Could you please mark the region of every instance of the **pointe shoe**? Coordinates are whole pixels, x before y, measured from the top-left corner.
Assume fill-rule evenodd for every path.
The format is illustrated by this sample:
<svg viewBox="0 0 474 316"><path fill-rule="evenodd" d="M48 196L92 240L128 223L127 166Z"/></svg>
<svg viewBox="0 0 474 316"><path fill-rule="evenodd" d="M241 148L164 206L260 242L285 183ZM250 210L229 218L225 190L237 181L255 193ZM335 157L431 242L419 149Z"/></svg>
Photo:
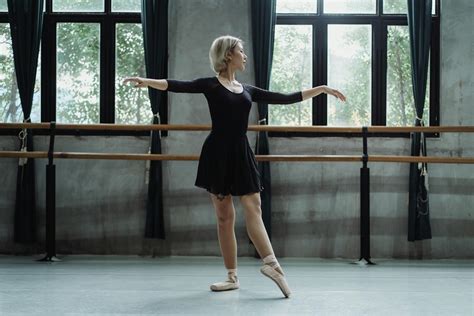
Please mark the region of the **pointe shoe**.
<svg viewBox="0 0 474 316"><path fill-rule="evenodd" d="M286 298L289 298L291 291L285 278L284 275L280 274L273 266L266 264L260 268L261 273L268 277L276 283Z"/></svg>
<svg viewBox="0 0 474 316"><path fill-rule="evenodd" d="M237 276L233 275L229 275L227 280L223 282L221 282L215 283L210 286L211 291L225 291L238 289L240 285Z"/></svg>

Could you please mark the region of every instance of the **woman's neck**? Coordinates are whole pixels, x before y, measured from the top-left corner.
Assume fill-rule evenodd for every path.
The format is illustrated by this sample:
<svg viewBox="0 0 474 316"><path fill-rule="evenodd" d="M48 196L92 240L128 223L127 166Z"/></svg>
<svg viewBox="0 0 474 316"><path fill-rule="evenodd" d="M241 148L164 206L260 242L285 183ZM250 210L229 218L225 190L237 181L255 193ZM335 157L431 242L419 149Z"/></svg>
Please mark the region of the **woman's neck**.
<svg viewBox="0 0 474 316"><path fill-rule="evenodd" d="M218 76L219 77L229 81L230 82L236 81L235 80L235 71L229 70L225 70L227 71L220 72Z"/></svg>

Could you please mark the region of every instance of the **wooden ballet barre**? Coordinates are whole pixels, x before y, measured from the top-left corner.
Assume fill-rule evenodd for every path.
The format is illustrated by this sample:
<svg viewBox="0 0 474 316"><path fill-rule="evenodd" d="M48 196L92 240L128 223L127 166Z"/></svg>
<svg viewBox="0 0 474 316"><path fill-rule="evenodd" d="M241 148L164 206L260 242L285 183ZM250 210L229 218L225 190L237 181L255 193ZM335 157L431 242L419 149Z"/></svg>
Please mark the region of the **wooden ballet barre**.
<svg viewBox="0 0 474 316"><path fill-rule="evenodd" d="M408 127L397 127L375 126L367 127L369 133L402 133L419 132L430 133L449 132L470 133L474 133L474 126L436 126L430 127L431 126L420 127L422 126L414 127L416 126Z"/></svg>
<svg viewBox="0 0 474 316"><path fill-rule="evenodd" d="M212 129L210 125L154 124L137 124L133 125L129 124L56 124L56 130L90 130L113 131L139 131L162 130L189 131L208 131ZM307 132L330 133L362 133L362 127L343 127L321 126L284 126L262 125L249 125L248 130L253 131L282 132ZM449 132L474 133L474 126L445 126L423 127L397 127L375 126L371 126L366 128L369 133L400 133L421 132L430 133ZM0 123L0 129L50 129L50 123Z"/></svg>
<svg viewBox="0 0 474 316"><path fill-rule="evenodd" d="M199 160L199 156L195 155L148 154L103 153L67 152L53 152L53 158L58 159L84 159L123 160L149 160L172 161L194 161ZM359 162L363 160L362 156L358 155L255 155L258 161L319 162ZM378 155L372 155L367 157L369 162L391 162L414 163L418 162L435 163L462 164L474 164L474 157L446 157L402 156ZM40 151L31 152L11 151L0 151L0 157L5 158L48 158L48 152Z"/></svg>

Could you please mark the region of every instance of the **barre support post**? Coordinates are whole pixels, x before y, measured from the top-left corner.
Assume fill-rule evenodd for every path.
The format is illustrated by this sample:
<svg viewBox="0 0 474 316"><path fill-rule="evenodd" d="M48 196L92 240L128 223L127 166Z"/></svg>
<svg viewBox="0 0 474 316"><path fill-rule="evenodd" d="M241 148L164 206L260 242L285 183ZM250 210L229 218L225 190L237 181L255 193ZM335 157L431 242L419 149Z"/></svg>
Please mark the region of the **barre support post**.
<svg viewBox="0 0 474 316"><path fill-rule="evenodd" d="M56 122L50 122L50 140L48 154L48 163L46 167L46 234L45 245L46 249L46 253L45 257L37 261L57 262L55 261L62 261L56 257L56 250L55 227L56 225L55 220L56 216L55 201L56 186L55 183L56 177L55 173L54 156L53 158L56 126Z"/></svg>
<svg viewBox="0 0 474 316"><path fill-rule="evenodd" d="M363 165L360 171L360 257L358 263L373 265L374 264L370 259L370 170L367 166L368 158L367 137L368 139L368 128L365 126L362 127L363 145L363 154L362 159Z"/></svg>

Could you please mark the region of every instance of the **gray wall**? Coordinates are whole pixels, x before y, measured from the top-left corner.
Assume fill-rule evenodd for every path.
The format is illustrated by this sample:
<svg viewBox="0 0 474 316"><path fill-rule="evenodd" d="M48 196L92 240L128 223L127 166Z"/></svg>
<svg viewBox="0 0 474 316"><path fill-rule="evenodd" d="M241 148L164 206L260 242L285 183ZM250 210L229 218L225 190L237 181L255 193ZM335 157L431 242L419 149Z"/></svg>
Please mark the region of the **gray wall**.
<svg viewBox="0 0 474 316"><path fill-rule="evenodd" d="M197 162L164 162L164 200L167 241L143 239L146 191L144 162L68 160L57 160L57 248L59 254L76 253L162 255L219 255L214 213L209 196L205 191L194 187ZM282 163L272 163L273 199L273 245L277 256L359 258L359 163ZM429 171L433 239L414 243L407 242L408 164L369 164L371 172L371 255L377 258L474 258L474 223L473 218L474 166L431 164ZM237 78L244 82L253 82L249 1L173 0L170 9L170 78L183 79L212 75L207 55L212 40L222 34L232 34L244 39L249 60L248 70ZM473 74L474 41L472 33L474 6L470 0L442 1L441 44L441 125L474 125L474 87ZM13 244L13 221L17 161L13 159L0 159L0 253L42 253L42 242L34 245ZM272 154L360 154L361 143L359 139L337 138L270 138L270 149ZM145 153L149 140L145 137L57 137L57 151L114 152ZM170 98L170 124L210 124L210 119L205 99L202 95L172 94ZM446 134L428 141L429 154L439 156L474 156L474 142L471 134ZM163 141L164 153L198 154L207 132L172 132ZM369 140L370 154L409 155L409 139L378 138ZM36 161L39 237L44 240L44 167L46 160ZM239 245L239 255L253 255L253 249L249 246L238 198L234 198L237 214L236 233ZM16 150L16 138L2 136L0 140L0 150ZM35 137L38 150L47 150L47 138ZM256 124L256 106L250 118L250 124ZM248 132L250 142L255 143L255 134Z"/></svg>

